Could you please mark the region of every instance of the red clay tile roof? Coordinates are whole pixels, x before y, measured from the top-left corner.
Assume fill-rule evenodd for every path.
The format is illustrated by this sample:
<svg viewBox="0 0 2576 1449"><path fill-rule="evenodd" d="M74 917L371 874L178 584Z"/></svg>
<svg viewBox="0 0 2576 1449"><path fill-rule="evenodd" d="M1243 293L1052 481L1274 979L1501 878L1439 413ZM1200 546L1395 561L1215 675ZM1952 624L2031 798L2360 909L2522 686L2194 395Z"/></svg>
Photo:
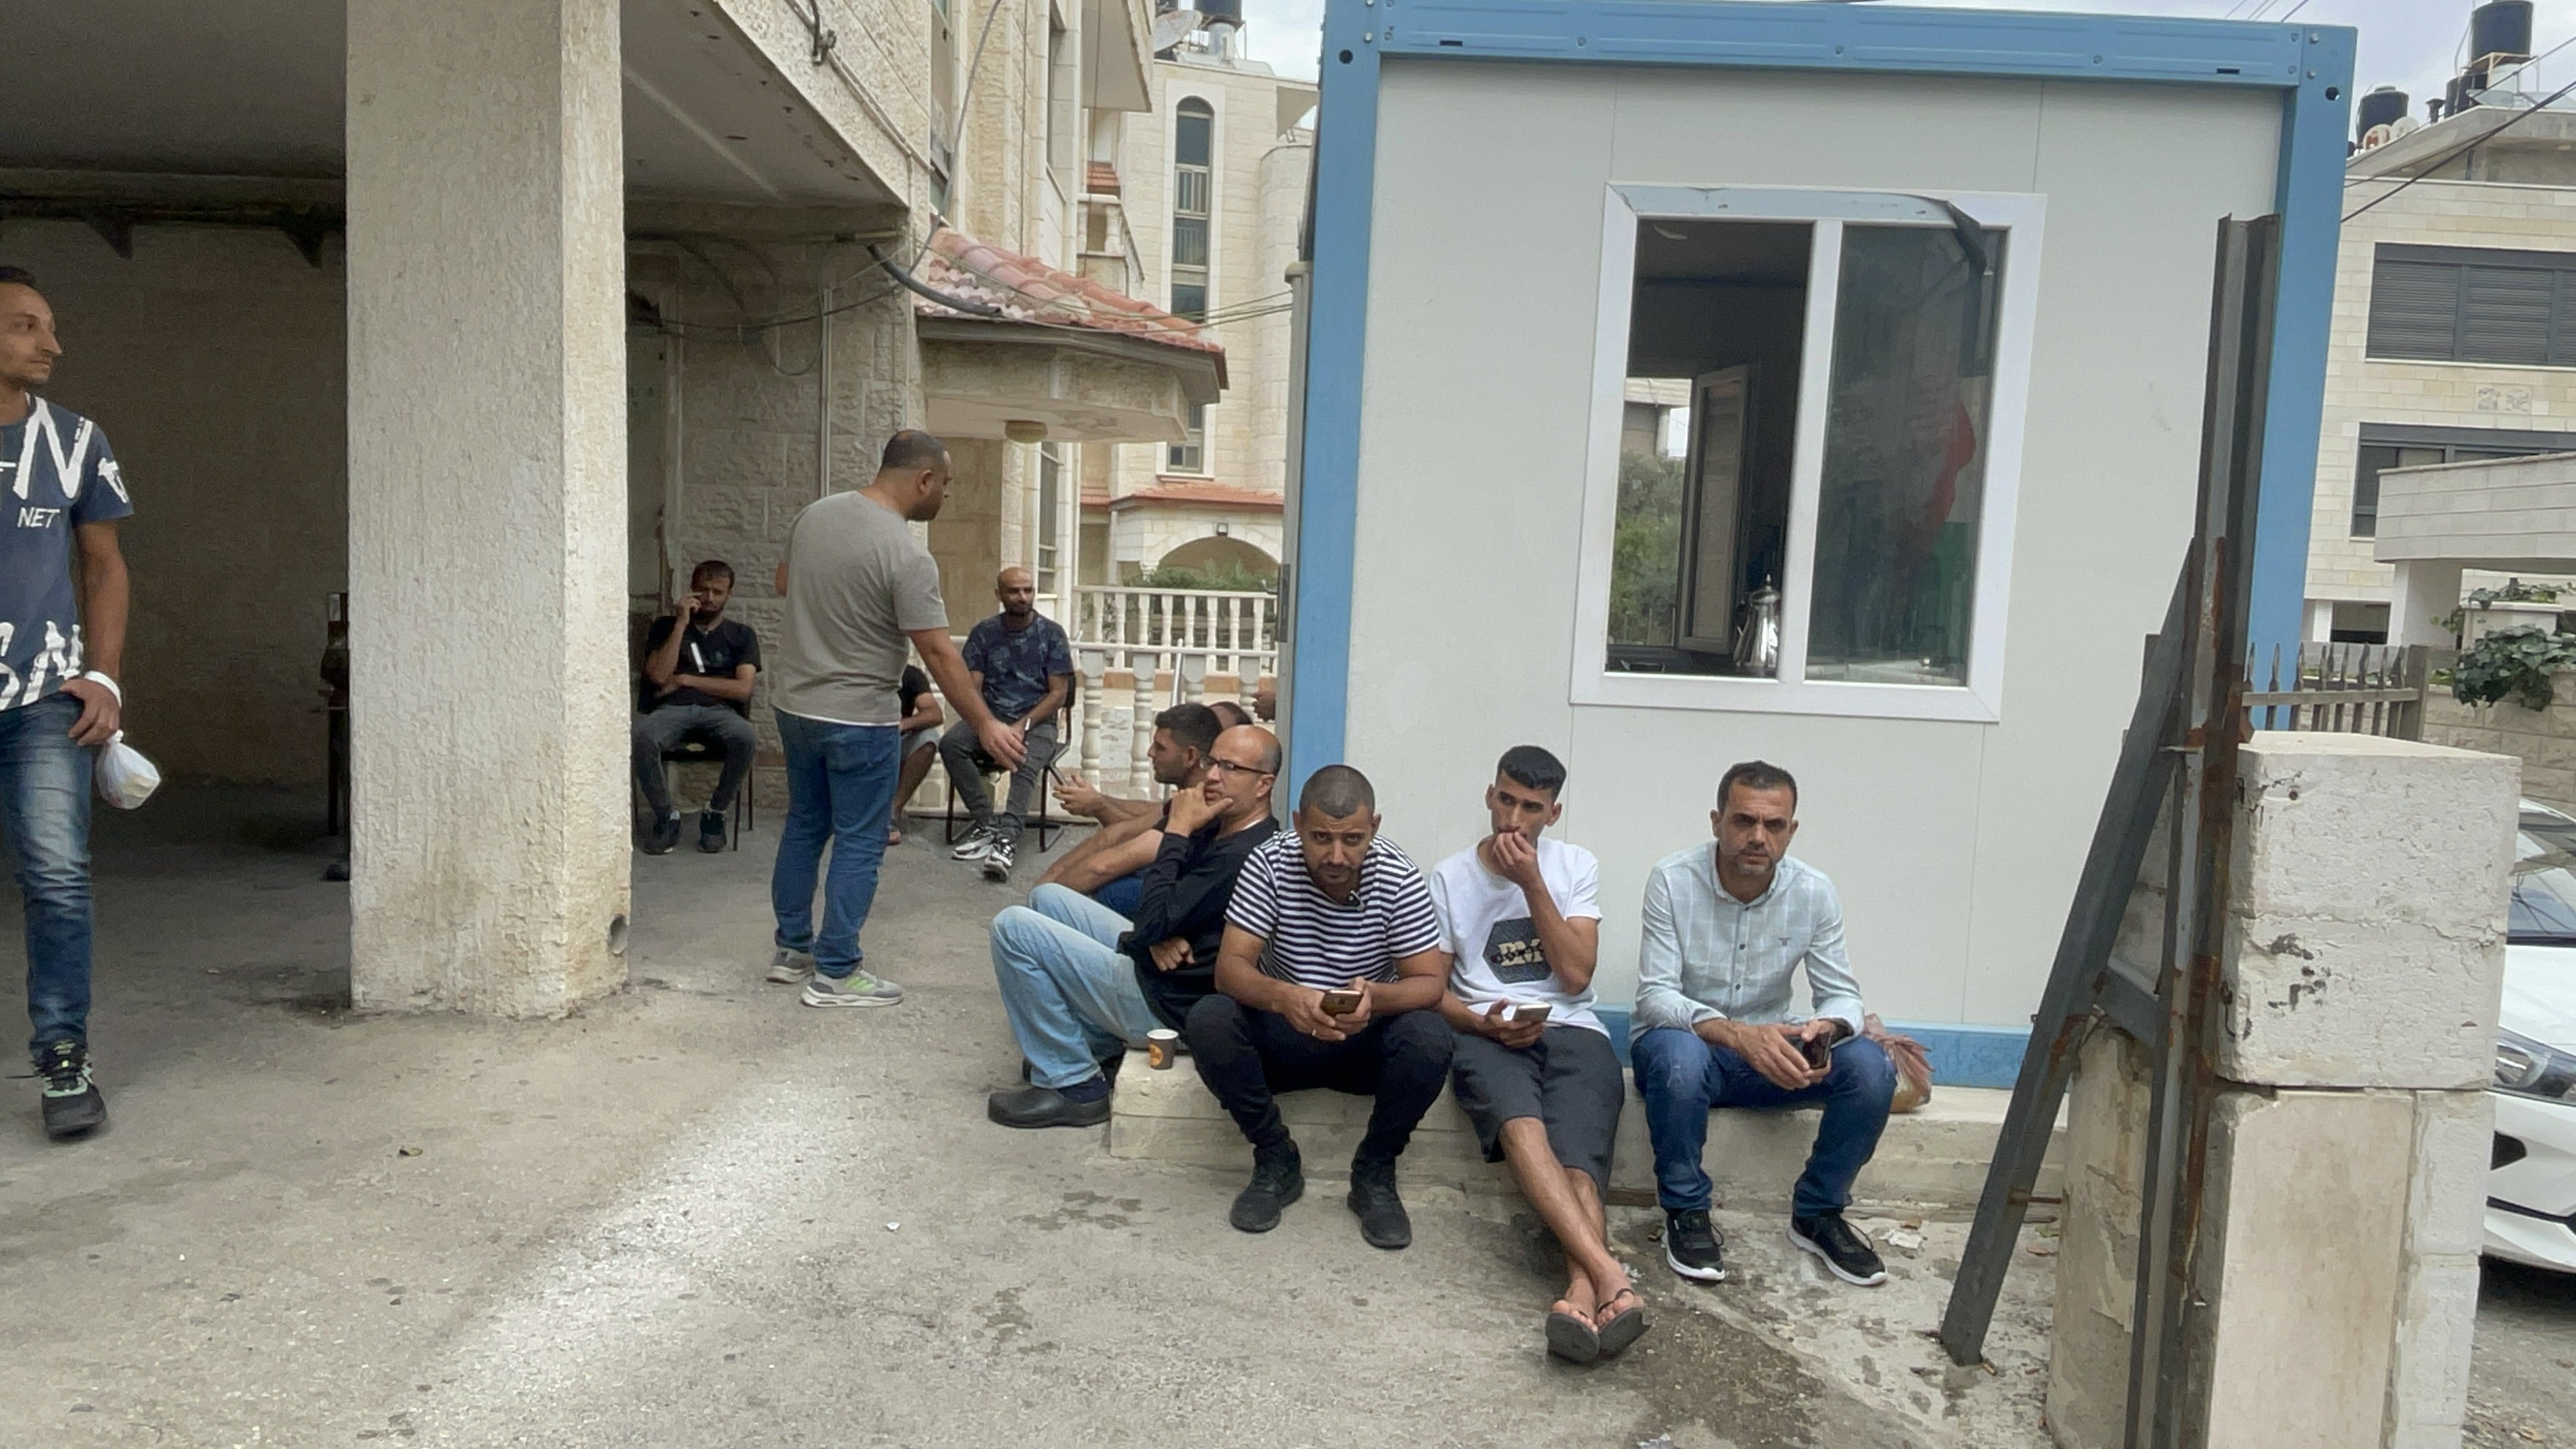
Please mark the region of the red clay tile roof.
<svg viewBox="0 0 2576 1449"><path fill-rule="evenodd" d="M1223 347L1203 335L1198 325L1086 279L980 241L947 226L940 227L916 269L916 277L933 290L999 307L1002 317L988 319L917 296L914 304L921 315L976 320L1001 320L1111 332L1216 356L1222 376Z"/></svg>
<svg viewBox="0 0 2576 1449"><path fill-rule="evenodd" d="M1193 480L1159 475L1155 486L1136 490L1111 501L1112 508L1151 503L1179 503L1250 508L1265 511L1284 511L1284 500L1280 493L1208 480Z"/></svg>
<svg viewBox="0 0 2576 1449"><path fill-rule="evenodd" d="M1121 182L1114 165L1107 161L1091 160L1086 164L1086 194L1118 195L1121 191Z"/></svg>

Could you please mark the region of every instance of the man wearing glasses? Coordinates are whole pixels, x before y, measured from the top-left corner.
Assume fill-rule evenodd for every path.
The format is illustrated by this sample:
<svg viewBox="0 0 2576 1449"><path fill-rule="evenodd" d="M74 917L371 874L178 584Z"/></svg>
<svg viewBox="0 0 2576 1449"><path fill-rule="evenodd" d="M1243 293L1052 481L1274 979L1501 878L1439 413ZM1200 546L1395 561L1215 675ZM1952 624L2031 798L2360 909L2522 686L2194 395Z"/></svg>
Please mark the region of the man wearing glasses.
<svg viewBox="0 0 2576 1449"><path fill-rule="evenodd" d="M1276 832L1270 801L1281 758L1279 741L1267 729L1246 725L1223 732L1213 746L1201 786L1174 794L1155 858L1146 869L1132 920L1063 885L1040 884L1025 907L1006 908L992 922L991 947L1000 993L1026 1063L1027 1084L991 1094L987 1115L1000 1125L1021 1128L1096 1126L1110 1116L1110 1074L1125 1050L1157 1027L1180 1030L1194 1005L1213 990L1213 974L1236 876L1250 853Z"/></svg>

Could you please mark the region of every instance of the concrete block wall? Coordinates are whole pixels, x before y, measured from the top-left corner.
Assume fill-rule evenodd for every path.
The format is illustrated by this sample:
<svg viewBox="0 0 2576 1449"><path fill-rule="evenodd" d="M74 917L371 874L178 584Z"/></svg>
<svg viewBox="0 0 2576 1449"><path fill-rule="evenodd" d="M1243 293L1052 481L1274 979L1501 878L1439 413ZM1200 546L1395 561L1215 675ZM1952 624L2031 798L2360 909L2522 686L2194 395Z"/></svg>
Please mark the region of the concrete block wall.
<svg viewBox="0 0 2576 1449"><path fill-rule="evenodd" d="M2490 1077L2504 930L2502 887L2514 856L2518 765L2511 757L2418 746L2368 735L2266 735L2242 752L2234 865L2236 954L2217 1072L2231 1081L2262 1085L2482 1090Z"/></svg>
<svg viewBox="0 0 2576 1449"><path fill-rule="evenodd" d="M2206 1445L2457 1446L2464 1418L2491 1113L2485 1086L2502 981L2506 884L2512 859L2519 771L2514 759L2366 736L2263 733L2243 750L2216 1100L2205 1185L2185 1412ZM2068 1449L2120 1444L2150 1083L2148 1053L2105 1026L2082 1050L2071 1097L2067 1197L2049 1397L2051 1433ZM2115 950L2141 965L2152 962L2164 903L2160 866L2151 864Z"/></svg>
<svg viewBox="0 0 2576 1449"><path fill-rule="evenodd" d="M2422 738L2427 743L2514 757L2521 762L2521 789L2525 795L2563 809L2576 810L2576 674L2558 674L2553 680L2553 706L2546 711L2532 711L2510 700L2490 705L2470 706L2457 701L2446 686L2432 686L2423 707Z"/></svg>

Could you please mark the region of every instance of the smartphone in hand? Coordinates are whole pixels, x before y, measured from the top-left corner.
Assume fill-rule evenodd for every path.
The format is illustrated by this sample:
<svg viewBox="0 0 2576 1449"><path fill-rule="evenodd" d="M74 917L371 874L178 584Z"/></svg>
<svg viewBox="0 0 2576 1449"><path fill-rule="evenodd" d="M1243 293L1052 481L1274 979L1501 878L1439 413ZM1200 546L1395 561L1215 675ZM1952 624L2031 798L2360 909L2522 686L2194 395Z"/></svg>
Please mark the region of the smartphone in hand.
<svg viewBox="0 0 2576 1449"><path fill-rule="evenodd" d="M1331 1015L1345 1015L1357 1011L1363 999L1363 992L1353 988L1340 988L1322 992L1321 1007L1324 1012Z"/></svg>
<svg viewBox="0 0 2576 1449"><path fill-rule="evenodd" d="M1833 1047L1830 1038L1808 1038L1801 1042L1802 1052L1809 1067L1817 1071L1827 1071L1831 1068Z"/></svg>
<svg viewBox="0 0 2576 1449"><path fill-rule="evenodd" d="M1503 1019L1514 1024L1542 1024L1552 1015L1552 1003L1515 1003L1505 1005Z"/></svg>

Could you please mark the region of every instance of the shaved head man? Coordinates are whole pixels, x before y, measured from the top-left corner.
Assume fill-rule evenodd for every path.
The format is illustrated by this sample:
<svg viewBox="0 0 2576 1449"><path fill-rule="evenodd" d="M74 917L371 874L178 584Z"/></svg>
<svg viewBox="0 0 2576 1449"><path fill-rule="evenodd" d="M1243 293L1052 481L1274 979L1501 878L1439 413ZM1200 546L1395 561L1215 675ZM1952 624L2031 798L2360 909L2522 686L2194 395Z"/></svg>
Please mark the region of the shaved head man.
<svg viewBox="0 0 2576 1449"><path fill-rule="evenodd" d="M986 710L952 641L936 564L908 525L936 516L950 477L946 448L929 434L906 429L888 439L877 474L865 488L821 498L798 514L773 579L786 601L774 672L773 704L786 763L790 808L773 870L774 950L768 981L802 987L806 1006L883 1007L901 1002L901 988L863 968L858 936L872 906L901 764L900 690L908 652L916 651L963 721L1005 767L1019 763L1021 733ZM820 862L827 844L832 852L821 925L813 917Z"/></svg>
<svg viewBox="0 0 2576 1449"><path fill-rule="evenodd" d="M994 716L1019 731L1027 755L1013 772L1006 806L997 812L984 774L1002 767L985 752L974 732L952 729L940 744L942 761L959 797L975 819L973 831L951 851L955 860L978 862L986 879L1007 883L1012 875L1019 837L1061 738L1059 714L1069 695L1072 671L1069 643L1062 627L1036 612L1037 582L1029 569L1013 566L999 571L994 592L1000 611L975 625L963 654L983 700Z"/></svg>

